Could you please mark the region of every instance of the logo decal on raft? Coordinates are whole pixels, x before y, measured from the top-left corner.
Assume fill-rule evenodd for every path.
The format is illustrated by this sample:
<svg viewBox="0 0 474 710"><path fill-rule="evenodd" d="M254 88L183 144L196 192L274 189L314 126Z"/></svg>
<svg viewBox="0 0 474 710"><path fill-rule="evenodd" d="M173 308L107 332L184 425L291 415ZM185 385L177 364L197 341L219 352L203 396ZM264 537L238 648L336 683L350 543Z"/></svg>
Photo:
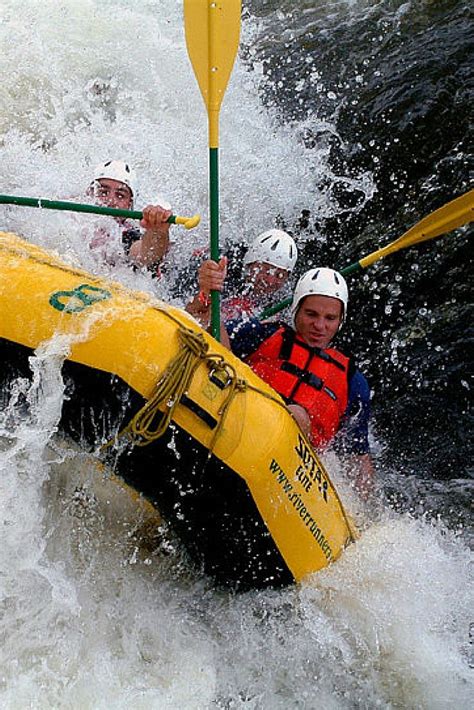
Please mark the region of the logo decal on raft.
<svg viewBox="0 0 474 710"><path fill-rule="evenodd" d="M83 284L70 291L57 291L52 294L49 300L50 305L58 311L69 313L79 313L95 303L111 298L112 294L108 291L102 288L93 286L89 284Z"/></svg>
<svg viewBox="0 0 474 710"><path fill-rule="evenodd" d="M298 433L298 445L294 448L301 460L303 465L298 467L296 475L308 493L311 489L313 482L317 483L319 491L326 502L328 501L328 481L320 467L318 462L313 453L306 443L302 436Z"/></svg>
<svg viewBox="0 0 474 710"><path fill-rule="evenodd" d="M326 558L329 562L333 560L332 550L330 544L324 535L316 520L315 520L307 509L301 496L294 488L288 477L277 461L273 458L269 466L270 470L275 476L279 484L288 498L293 507L295 508L303 522L321 549Z"/></svg>

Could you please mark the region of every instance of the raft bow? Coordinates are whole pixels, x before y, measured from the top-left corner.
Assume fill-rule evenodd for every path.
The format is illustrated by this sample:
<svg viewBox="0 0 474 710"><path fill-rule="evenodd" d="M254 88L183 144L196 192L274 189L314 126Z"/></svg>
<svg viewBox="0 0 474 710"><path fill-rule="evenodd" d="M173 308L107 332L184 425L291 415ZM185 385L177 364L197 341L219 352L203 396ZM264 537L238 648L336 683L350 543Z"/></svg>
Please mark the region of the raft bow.
<svg viewBox="0 0 474 710"><path fill-rule="evenodd" d="M46 347L60 336L68 351L62 367L66 393L58 429L102 458L127 485L148 499L160 512L182 542L192 562L221 585L242 589L273 587L292 583L321 569L338 558L355 536L329 475L286 408L282 399L242 362L199 327L187 313L143 294L69 266L52 254L9 233L0 233L1 269L0 308L0 350L3 364L2 388L10 388L19 377L32 377L29 361L39 346Z"/></svg>

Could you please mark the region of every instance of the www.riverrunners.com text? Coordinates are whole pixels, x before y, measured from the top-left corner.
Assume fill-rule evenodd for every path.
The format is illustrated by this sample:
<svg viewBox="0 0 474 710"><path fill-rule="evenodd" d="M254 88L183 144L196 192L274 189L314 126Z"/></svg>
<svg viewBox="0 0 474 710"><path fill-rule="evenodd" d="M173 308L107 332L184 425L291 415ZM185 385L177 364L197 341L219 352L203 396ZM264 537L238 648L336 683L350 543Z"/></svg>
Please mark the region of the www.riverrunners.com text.
<svg viewBox="0 0 474 710"><path fill-rule="evenodd" d="M272 459L270 466L270 471L275 475L277 480L291 503L297 511L308 529L320 547L323 553L326 557L328 561L332 561L332 554L330 545L326 539L317 523L307 509L299 493L293 489L294 487L281 467L275 459Z"/></svg>

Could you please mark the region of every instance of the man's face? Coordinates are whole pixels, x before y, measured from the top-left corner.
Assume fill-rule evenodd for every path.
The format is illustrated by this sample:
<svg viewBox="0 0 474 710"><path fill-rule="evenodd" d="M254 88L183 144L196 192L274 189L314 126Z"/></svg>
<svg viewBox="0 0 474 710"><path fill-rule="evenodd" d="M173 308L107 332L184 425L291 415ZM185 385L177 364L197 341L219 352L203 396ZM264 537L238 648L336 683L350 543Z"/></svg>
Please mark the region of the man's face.
<svg viewBox="0 0 474 710"><path fill-rule="evenodd" d="M335 298L321 295L309 295L303 299L300 305L295 318L295 324L297 333L310 347L327 348L339 329L342 317L342 311L343 307L342 302Z"/></svg>
<svg viewBox="0 0 474 710"><path fill-rule="evenodd" d="M249 279L253 284L253 291L256 296L268 296L279 290L288 280L289 274L287 270L262 262L254 262L248 265Z"/></svg>
<svg viewBox="0 0 474 710"><path fill-rule="evenodd" d="M97 184L94 190L94 194L100 205L118 209L131 210L133 203L133 197L130 188L122 182L116 180L105 178L97 179Z"/></svg>

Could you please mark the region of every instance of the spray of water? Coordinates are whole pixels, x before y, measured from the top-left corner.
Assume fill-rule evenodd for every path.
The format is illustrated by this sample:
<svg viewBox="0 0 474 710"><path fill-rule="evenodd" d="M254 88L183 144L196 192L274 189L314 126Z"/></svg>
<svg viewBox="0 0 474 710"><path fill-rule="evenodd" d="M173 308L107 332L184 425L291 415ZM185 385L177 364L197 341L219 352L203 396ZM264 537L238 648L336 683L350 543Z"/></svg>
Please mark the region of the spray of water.
<svg viewBox="0 0 474 710"><path fill-rule="evenodd" d="M64 395L61 366L74 337L87 337L85 332L43 344L32 359L33 382L17 381L2 397L0 468L0 506L3 535L0 556L1 703L3 707L72 708L241 708L468 707L469 646L468 551L459 539L440 524L380 510L368 517L343 485L344 496L362 524L363 536L337 563L296 589L235 596L219 592L188 568L179 546L143 502L136 502L94 459L59 438L56 431ZM169 0L140 2L42 2L5 1L2 13L3 66L0 152L6 193L82 199L95 163L115 156L132 161L140 176L139 207L163 192L178 213L202 212L203 225L195 234L174 230L174 249L181 260L207 243L207 142L205 113L185 52L180 3ZM245 240L274 224L278 214L291 222L305 206L323 203L317 180L328 156L324 146L309 149L300 138L306 126L280 126L261 104L257 88L262 76L256 63L251 73L238 61L221 112L222 241ZM72 262L111 275L110 268L96 263L81 239L82 227L96 218L5 207L1 225L55 251ZM123 265L112 276L129 286L155 292L157 284ZM250 48L259 23L247 17L243 41Z"/></svg>

